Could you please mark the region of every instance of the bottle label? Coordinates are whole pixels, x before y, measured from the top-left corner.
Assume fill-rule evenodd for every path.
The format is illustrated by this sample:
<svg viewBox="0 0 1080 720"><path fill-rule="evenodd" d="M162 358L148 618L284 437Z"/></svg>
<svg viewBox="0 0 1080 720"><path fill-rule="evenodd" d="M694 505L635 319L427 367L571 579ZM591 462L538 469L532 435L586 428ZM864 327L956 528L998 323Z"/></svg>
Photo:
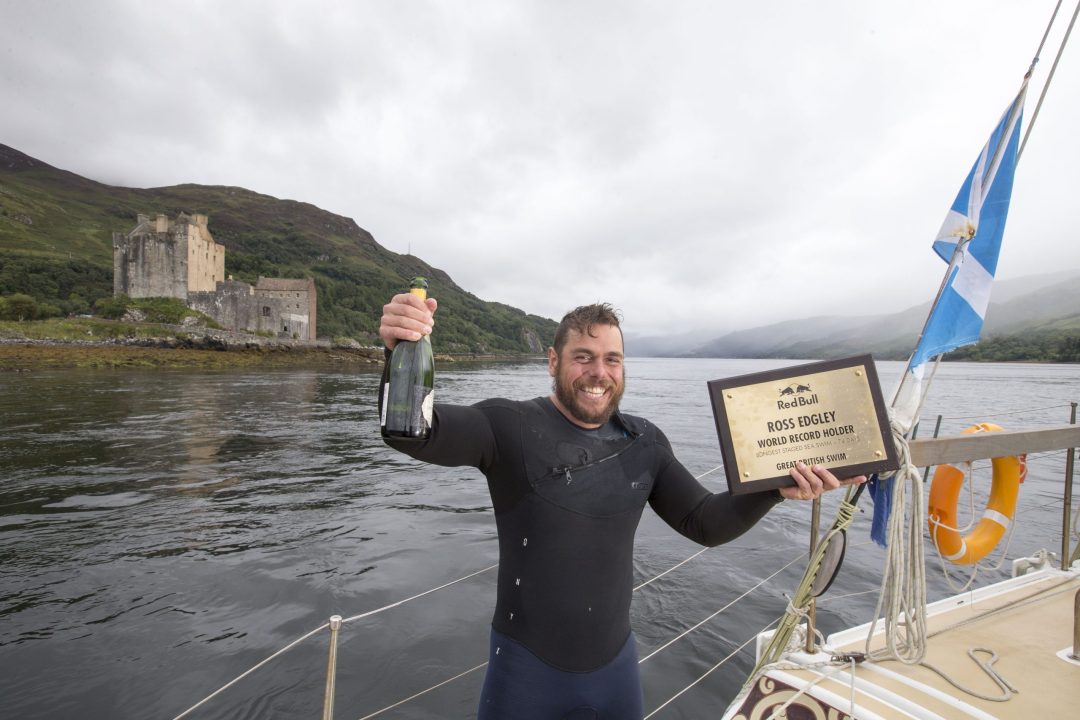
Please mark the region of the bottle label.
<svg viewBox="0 0 1080 720"><path fill-rule="evenodd" d="M427 393L422 403L421 410L424 421L424 426L429 429L432 425L433 417L434 391L430 389Z"/></svg>
<svg viewBox="0 0 1080 720"><path fill-rule="evenodd" d="M381 413L380 424L382 427L386 427L387 411L389 406L390 388L390 384L388 381L383 388L383 393Z"/></svg>

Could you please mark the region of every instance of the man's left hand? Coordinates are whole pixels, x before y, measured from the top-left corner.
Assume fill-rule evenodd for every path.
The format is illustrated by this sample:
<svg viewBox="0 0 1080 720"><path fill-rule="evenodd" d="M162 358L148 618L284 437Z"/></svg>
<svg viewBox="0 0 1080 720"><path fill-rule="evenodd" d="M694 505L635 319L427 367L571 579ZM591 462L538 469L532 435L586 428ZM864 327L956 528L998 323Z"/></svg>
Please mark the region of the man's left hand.
<svg viewBox="0 0 1080 720"><path fill-rule="evenodd" d="M801 500L812 500L818 498L825 492L845 486L864 483L867 478L863 475L839 480L831 471L820 465L808 466L800 462L790 470L790 475L795 482L796 486L780 488L779 492L784 499Z"/></svg>

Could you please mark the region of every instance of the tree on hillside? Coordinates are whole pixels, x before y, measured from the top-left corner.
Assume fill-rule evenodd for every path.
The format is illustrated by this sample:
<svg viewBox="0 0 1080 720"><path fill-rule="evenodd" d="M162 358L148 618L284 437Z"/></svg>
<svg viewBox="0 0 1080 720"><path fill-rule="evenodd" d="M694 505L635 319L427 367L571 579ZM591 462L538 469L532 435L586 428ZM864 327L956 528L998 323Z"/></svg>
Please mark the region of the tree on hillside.
<svg viewBox="0 0 1080 720"><path fill-rule="evenodd" d="M37 304L33 297L22 293L15 293L3 299L4 301L0 306L0 317L7 320L15 320L21 322L25 320L33 320L37 315L38 310Z"/></svg>

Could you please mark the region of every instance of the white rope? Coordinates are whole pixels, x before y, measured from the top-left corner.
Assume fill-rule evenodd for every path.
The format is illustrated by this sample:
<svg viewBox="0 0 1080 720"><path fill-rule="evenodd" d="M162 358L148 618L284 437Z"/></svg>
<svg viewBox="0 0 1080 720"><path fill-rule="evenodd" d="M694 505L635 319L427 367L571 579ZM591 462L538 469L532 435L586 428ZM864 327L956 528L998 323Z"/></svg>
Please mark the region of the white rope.
<svg viewBox="0 0 1080 720"><path fill-rule="evenodd" d="M975 691L960 684L957 680L938 668L924 661L920 662L919 665L933 671L960 691L977 698L992 702L1005 702L1011 699L1014 693L1019 692L992 667L998 659L997 653L987 648L974 647L968 649L967 654L991 679L1001 689L1002 694L998 696L992 696ZM990 654L991 658L984 662L975 656L975 652L984 652Z"/></svg>
<svg viewBox="0 0 1080 720"><path fill-rule="evenodd" d="M946 561L936 541L939 528L963 534L973 526L980 518L976 513L974 501L974 488L975 482L974 463L966 462L965 482L968 488L970 521L963 528L956 528L942 522L935 516L930 516L928 522L932 529L930 533L943 577L951 591L955 594L966 592L973 584L980 569L1000 570L1008 559L1008 553L1018 522L1010 522L1000 556L996 564L992 566L985 565L980 561L972 564L972 573L965 583L959 586L954 583L952 575L949 570L950 566L957 570L957 565ZM1014 518L1023 512L1018 506L1014 513ZM1028 467L1032 463L1028 459Z"/></svg>
<svg viewBox="0 0 1080 720"><path fill-rule="evenodd" d="M173 720L180 720L202 705L239 681L314 635L329 626L329 622L324 624L313 630L284 647L227 683L186 710L175 717Z"/></svg>
<svg viewBox="0 0 1080 720"><path fill-rule="evenodd" d="M172 720L180 720L193 711L252 673L329 626L328 622L324 623L263 660L248 670L228 682L177 716ZM498 565L492 565L442 585L385 606L341 620L342 624L375 615L417 599L494 569Z"/></svg>
<svg viewBox="0 0 1080 720"><path fill-rule="evenodd" d="M977 576L980 565L978 563L974 564L971 575L967 581L963 585L959 586L955 585L946 562L945 558L938 547L936 542L933 542L939 563L942 575L953 594L959 594L965 592L970 588ZM936 518L931 517L930 521L935 527L935 534L937 527L948 527L936 521Z"/></svg>
<svg viewBox="0 0 1080 720"><path fill-rule="evenodd" d="M495 564L449 582L409 597L370 611L349 617L342 620L343 624L356 620L366 618L400 606L412 601L446 588L491 570L497 568L498 564Z"/></svg>
<svg viewBox="0 0 1080 720"><path fill-rule="evenodd" d="M487 666L489 662L485 662L457 675L441 682L415 694L374 712L359 718L359 720L367 720L390 710L398 707L422 696L432 691L466 676L474 672Z"/></svg>
<svg viewBox="0 0 1080 720"><path fill-rule="evenodd" d="M820 597L815 599L816 604L819 608L827 604L843 599L876 593L879 592L876 588L868 590L827 597Z"/></svg>
<svg viewBox="0 0 1080 720"><path fill-rule="evenodd" d="M991 667L997 659L997 655L994 651L984 648L969 648L968 655L1002 689L1002 696L990 696L973 691L961 685L953 678L938 668L923 660L917 664L933 671L958 689L974 697L993 702L1007 701L1016 690ZM939 635L959 628L995 615L1003 614L1031 604L1036 601L1055 596L1064 592L1071 592L1070 582L1066 579L1054 586L1041 589L1020 600L969 616L962 620L929 633L928 637ZM987 652L993 656L988 662L981 662L973 653L977 651Z"/></svg>
<svg viewBox="0 0 1080 720"><path fill-rule="evenodd" d="M891 514L888 520L886 558L881 588L881 592L866 641L866 655L877 659L892 658L908 664L916 664L923 659L926 649L926 592L922 529L924 521L923 487L921 474L911 461L907 441L896 423L892 425L894 440L900 458L900 467L894 477ZM869 646L879 617L884 619L885 648L872 653ZM909 483L911 491L910 509L907 502ZM905 526L905 515L909 519Z"/></svg>
<svg viewBox="0 0 1080 720"><path fill-rule="evenodd" d="M778 623L779 619L767 625L760 630L739 646L699 677L648 714L643 720L648 720L663 709L695 686L737 654L743 650L747 645L756 640L757 636L766 631Z"/></svg>
<svg viewBox="0 0 1080 720"><path fill-rule="evenodd" d="M633 592L636 592L641 589L646 587L671 572L679 568L702 554L710 549L709 547L705 547L687 558L650 579L633 588Z"/></svg>
<svg viewBox="0 0 1080 720"><path fill-rule="evenodd" d="M785 701L780 707L776 708L765 720L783 720L787 718L786 709L796 700L807 693L814 687L844 670L850 670L849 675L850 704L849 717L855 717L855 699L856 695L855 662L852 658L847 663L839 665L827 671L819 672L817 677L810 681ZM796 669L817 669L824 663L813 665L796 665Z"/></svg>
<svg viewBox="0 0 1080 720"><path fill-rule="evenodd" d="M722 464L715 467L696 477L695 479L700 480L706 476L724 467Z"/></svg>
<svg viewBox="0 0 1080 720"><path fill-rule="evenodd" d="M802 557L797 557L792 560L769 576L763 579L751 588L728 603L698 623L692 626L682 633L639 660L639 664L643 663L676 642L682 639L737 603L798 561Z"/></svg>
<svg viewBox="0 0 1080 720"><path fill-rule="evenodd" d="M1060 404L1035 408L1031 408L1013 411L999 411L995 410L989 413L985 412L979 415L967 416L941 416L949 421L968 420L977 420L984 421L988 415L995 417L1033 413L1056 409L1071 407L1071 404Z"/></svg>

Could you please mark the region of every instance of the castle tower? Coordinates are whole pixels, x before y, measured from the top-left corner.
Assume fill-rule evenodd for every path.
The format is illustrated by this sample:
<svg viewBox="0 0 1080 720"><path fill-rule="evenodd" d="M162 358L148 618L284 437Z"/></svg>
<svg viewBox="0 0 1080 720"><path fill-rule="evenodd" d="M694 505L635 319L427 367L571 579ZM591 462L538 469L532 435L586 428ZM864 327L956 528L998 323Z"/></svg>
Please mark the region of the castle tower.
<svg viewBox="0 0 1080 720"><path fill-rule="evenodd" d="M151 297L171 297L187 300L189 292L214 292L217 282L224 280L224 246L215 242L208 229L208 216L198 214L191 216L181 213L174 222L161 213L152 219L148 216L140 214L135 228L128 234L113 232L114 274L114 295L125 294L132 298Z"/></svg>

